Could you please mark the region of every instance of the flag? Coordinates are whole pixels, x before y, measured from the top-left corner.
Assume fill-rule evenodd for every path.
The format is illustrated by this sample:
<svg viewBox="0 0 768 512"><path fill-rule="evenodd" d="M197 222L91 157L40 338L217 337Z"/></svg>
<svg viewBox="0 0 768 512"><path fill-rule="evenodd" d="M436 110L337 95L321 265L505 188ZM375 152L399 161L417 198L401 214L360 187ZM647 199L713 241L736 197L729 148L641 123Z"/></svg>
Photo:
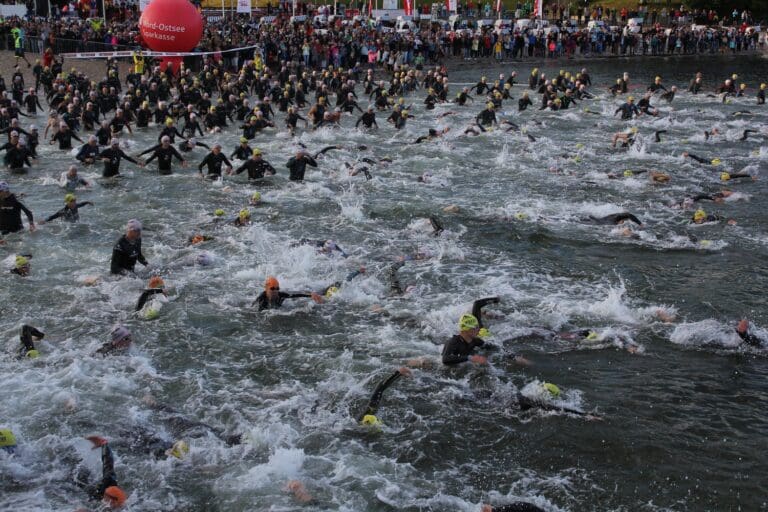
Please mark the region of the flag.
<svg viewBox="0 0 768 512"><path fill-rule="evenodd" d="M540 19L543 15L543 0L535 0L534 15L534 17L539 17Z"/></svg>
<svg viewBox="0 0 768 512"><path fill-rule="evenodd" d="M500 0L496 0L496 4L495 8L496 12L501 12L502 8L502 1Z"/></svg>
<svg viewBox="0 0 768 512"><path fill-rule="evenodd" d="M412 5L413 0L404 0L404 12L406 16L412 16L413 12L413 3Z"/></svg>

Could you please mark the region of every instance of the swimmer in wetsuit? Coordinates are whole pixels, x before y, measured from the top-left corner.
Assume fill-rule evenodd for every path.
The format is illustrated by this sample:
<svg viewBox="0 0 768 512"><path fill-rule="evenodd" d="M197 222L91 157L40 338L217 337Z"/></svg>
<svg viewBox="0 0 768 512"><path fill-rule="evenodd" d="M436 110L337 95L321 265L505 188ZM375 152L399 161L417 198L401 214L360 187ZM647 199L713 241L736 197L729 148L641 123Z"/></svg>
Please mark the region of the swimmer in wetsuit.
<svg viewBox="0 0 768 512"><path fill-rule="evenodd" d="M98 156L104 163L103 177L107 178L119 175L119 169L121 160L124 159L137 165L143 168L144 164L128 155L119 147L120 141L116 138L111 138L110 147L101 152Z"/></svg>
<svg viewBox="0 0 768 512"><path fill-rule="evenodd" d="M234 171L230 170L227 174L239 174L247 170L249 180L259 180L263 179L265 175L276 175L276 170L267 161L262 158L262 153L260 149L256 148L252 150L251 157L248 159Z"/></svg>
<svg viewBox="0 0 768 512"><path fill-rule="evenodd" d="M222 171L222 165L226 164L228 173L232 170L232 165L225 155L221 152L222 148L221 143L214 143L212 150L201 162L198 167L198 172L201 177L203 176L202 168L207 166L208 172L206 179L214 180L217 179L221 179Z"/></svg>
<svg viewBox="0 0 768 512"><path fill-rule="evenodd" d="M20 341L21 345L19 348L17 358L21 359L25 357L30 358L35 358L39 356L39 353L34 344L34 340L40 340L44 338L45 334L34 327L25 324L21 326L20 335Z"/></svg>
<svg viewBox="0 0 768 512"><path fill-rule="evenodd" d="M264 290L257 298L253 304L258 306L258 311L262 311L266 309L276 309L280 308L286 299L301 298L310 298L317 303L323 302L321 296L314 292L286 292L280 291L280 286L278 280L274 277L268 277L265 282Z"/></svg>
<svg viewBox="0 0 768 512"><path fill-rule="evenodd" d="M747 319L743 319L737 324L736 331L737 333L744 343L754 347L761 347L766 341L749 332L749 322Z"/></svg>
<svg viewBox="0 0 768 512"><path fill-rule="evenodd" d="M586 220L586 221L602 225L618 225L623 223L628 220L642 227L642 222L634 215L628 212L617 213L601 217L595 217L590 215Z"/></svg>
<svg viewBox="0 0 768 512"><path fill-rule="evenodd" d="M481 512L544 512L544 510L532 504L525 502L514 502L505 505L493 506L486 504L482 505Z"/></svg>
<svg viewBox="0 0 768 512"><path fill-rule="evenodd" d="M122 353L128 350L132 343L132 333L125 326L118 324L110 331L110 340L102 345L93 355L110 355L118 353Z"/></svg>
<svg viewBox="0 0 768 512"><path fill-rule="evenodd" d="M65 195L64 201L66 206L44 220L41 224L60 218L68 222L79 222L79 208L87 205L91 205L95 204L89 201L77 202L77 197L73 194L70 193Z"/></svg>
<svg viewBox="0 0 768 512"><path fill-rule="evenodd" d="M164 289L164 280L158 276L152 276L149 281L147 287L141 294L134 311L140 311L150 299L153 295L160 294L167 296L167 295Z"/></svg>
<svg viewBox="0 0 768 512"><path fill-rule="evenodd" d="M137 261L146 267L148 263L142 252L141 243L142 223L136 219L130 219L126 226L126 234L121 237L114 246L111 260L110 271L113 274L124 274L134 272L135 265Z"/></svg>
<svg viewBox="0 0 768 512"><path fill-rule="evenodd" d="M114 468L114 457L111 449L105 438L92 437L94 438L88 438L94 445L94 449L101 448L102 475L100 481L93 483L90 482L90 473L84 468L79 472L76 478L76 484L84 489L91 498L97 500L102 500L105 505L110 508L115 509L122 507L125 503L127 499L125 492L118 486L116 475Z"/></svg>
<svg viewBox="0 0 768 512"><path fill-rule="evenodd" d="M530 398L518 391L517 396L518 406L521 411L526 411L534 409L572 414L586 417L588 419L599 419L599 417L587 412L562 405L549 402L543 399ZM556 385L546 382L541 384L543 389L551 398L558 398L560 395L560 390Z"/></svg>
<svg viewBox="0 0 768 512"><path fill-rule="evenodd" d="M363 412L358 416L357 421L362 424L369 425L378 425L378 420L376 417L384 391L390 387L393 383L403 376L410 376L410 371L408 368L402 367L378 384Z"/></svg>
<svg viewBox="0 0 768 512"><path fill-rule="evenodd" d="M150 157L146 160L145 165L149 164L153 159L157 158L159 174L164 175L170 175L172 172L171 164L174 157L178 159L182 164L182 166L186 166L187 162L178 151L171 145L172 141L170 137L166 135L161 138L161 143L141 153L139 156L150 153L152 153Z"/></svg>

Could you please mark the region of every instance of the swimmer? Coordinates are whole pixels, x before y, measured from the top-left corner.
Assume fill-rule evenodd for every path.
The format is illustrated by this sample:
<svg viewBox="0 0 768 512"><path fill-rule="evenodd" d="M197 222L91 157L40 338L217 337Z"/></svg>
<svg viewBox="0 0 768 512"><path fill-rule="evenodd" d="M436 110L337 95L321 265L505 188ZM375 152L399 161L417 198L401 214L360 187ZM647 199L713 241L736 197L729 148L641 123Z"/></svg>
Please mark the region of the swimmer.
<svg viewBox="0 0 768 512"><path fill-rule="evenodd" d="M667 132L667 130L656 130L654 134L654 141L658 143L662 142L660 135L662 134L666 134Z"/></svg>
<svg viewBox="0 0 768 512"><path fill-rule="evenodd" d="M542 397L538 398L531 398L527 397L520 392L517 393L518 406L521 411L527 411L533 409L537 409L547 411L559 412L583 416L587 419L601 419L597 416L577 409L553 403L548 399L558 399L561 393L559 387L551 383L542 382Z"/></svg>
<svg viewBox="0 0 768 512"><path fill-rule="evenodd" d="M713 223L718 222L725 219L719 215L708 214L702 209L697 209L694 213L690 221L691 224L695 224L699 225L709 223ZM735 224L735 221L729 219L728 224Z"/></svg>
<svg viewBox="0 0 768 512"><path fill-rule="evenodd" d="M181 152L187 153L193 151L195 147L202 147L206 149L211 149L211 147L204 143L198 141L193 137L183 141L179 143L178 148Z"/></svg>
<svg viewBox="0 0 768 512"><path fill-rule="evenodd" d="M677 87L676 86L672 86L671 88L660 96L660 98L670 104L673 100L677 91Z"/></svg>
<svg viewBox="0 0 768 512"><path fill-rule="evenodd" d="M440 220L435 217L431 216L429 218L430 225L432 226L433 230L433 235L435 236L439 236L444 230L444 228Z"/></svg>
<svg viewBox="0 0 768 512"><path fill-rule="evenodd" d="M110 340L102 345L103 346L94 353L100 355L109 355L117 353L122 353L128 350L132 343L132 335L128 328L118 323L110 332Z"/></svg>
<svg viewBox="0 0 768 512"><path fill-rule="evenodd" d="M481 512L544 512L544 510L532 504L525 502L515 502L495 507L488 504L483 504L481 508Z"/></svg>
<svg viewBox="0 0 768 512"><path fill-rule="evenodd" d="M428 134L429 135L421 136L415 140L412 144L420 144L421 142L433 140L434 139L440 137L445 134L450 130L450 127L447 127L440 131L430 128Z"/></svg>
<svg viewBox="0 0 768 512"><path fill-rule="evenodd" d="M642 114L641 110L637 107L639 106L634 103L634 97L629 96L626 102L618 107L614 113L614 115L621 113L621 120L629 120Z"/></svg>
<svg viewBox="0 0 768 512"><path fill-rule="evenodd" d="M737 140L742 141L746 141L749 136L750 133L759 133L759 130L747 129L743 131L742 137Z"/></svg>
<svg viewBox="0 0 768 512"><path fill-rule="evenodd" d="M761 347L766 341L749 332L749 321L746 319L741 319L737 325L736 330L737 333L744 343L754 347Z"/></svg>
<svg viewBox="0 0 768 512"><path fill-rule="evenodd" d="M228 171L228 174L239 174L246 170L248 171L248 180L259 180L264 178L265 174L271 176L276 174L276 170L268 162L262 158L262 153L260 149L257 148L252 151L251 157L235 170Z"/></svg>
<svg viewBox="0 0 768 512"><path fill-rule="evenodd" d="M24 212L28 220L29 228L30 232L34 232L36 228L32 212L17 199L15 195L11 193L9 184L4 181L0 181L0 235L5 235L11 233L18 232L23 230L23 226L20 213Z"/></svg>
<svg viewBox="0 0 768 512"><path fill-rule="evenodd" d="M67 172L63 173L60 180L60 185L69 192L74 192L79 186L90 187L91 183L79 176L77 168L75 165L70 165Z"/></svg>
<svg viewBox="0 0 768 512"><path fill-rule="evenodd" d="M294 156L290 158L286 164L286 166L289 170L289 181L303 181L307 165L313 167L317 167L317 163L315 159L304 151L298 151Z"/></svg>
<svg viewBox="0 0 768 512"><path fill-rule="evenodd" d="M355 124L355 128L358 128L361 122L366 129L370 129L374 127L377 129L379 128L375 118L375 114L373 106L369 106L365 112L360 116Z"/></svg>
<svg viewBox="0 0 768 512"><path fill-rule="evenodd" d="M158 170L160 175L168 175L172 174L171 164L174 157L178 159L182 164L183 167L186 167L187 163L183 156L171 145L172 141L171 137L166 135L161 138L161 143L139 154L139 156L150 153L152 155L145 161L145 165L149 164L153 159L158 158Z"/></svg>
<svg viewBox="0 0 768 512"><path fill-rule="evenodd" d="M93 449L101 448L101 453L102 475L100 480L94 483L90 482L90 473L83 467L77 475L75 483L80 487L84 489L91 499L100 500L109 508L114 509L122 507L125 503L127 499L126 493L118 486L117 477L114 468L114 457L111 449L106 439L102 438L88 438L94 445Z"/></svg>
<svg viewBox="0 0 768 512"><path fill-rule="evenodd" d="M622 224L626 221L630 221L641 227L643 223L634 215L628 212L622 212L620 213L613 214L602 217L595 217L591 215L585 220L600 225L618 225Z"/></svg>
<svg viewBox="0 0 768 512"><path fill-rule="evenodd" d="M167 294L164 289L165 284L162 278L158 276L152 276L149 281L147 288L143 291L138 300L135 311L140 311L150 299L154 295L161 294L167 297Z"/></svg>
<svg viewBox="0 0 768 512"><path fill-rule="evenodd" d="M126 225L126 233L118 240L113 249L110 268L111 274L120 274L133 273L137 261L146 267L149 263L144 256L141 249L142 241L141 237L142 229L142 223L136 219L130 219Z"/></svg>
<svg viewBox="0 0 768 512"><path fill-rule="evenodd" d="M219 143L215 143L212 148L211 152L207 154L198 166L198 173L201 178L203 174L202 170L206 165L208 169L208 173L205 177L210 180L222 179L222 168L223 164L226 164L228 173L232 171L232 166L229 160L222 152L222 145Z"/></svg>
<svg viewBox="0 0 768 512"><path fill-rule="evenodd" d="M365 425L378 425L379 421L376 415L379 409L381 400L385 391L402 376L411 376L410 370L405 367L401 367L384 380L377 385L368 403L363 411L357 418L358 423Z"/></svg>
<svg viewBox="0 0 768 512"><path fill-rule="evenodd" d="M695 161L701 164L706 165L712 165L715 161L719 162L719 160L708 159L704 158L701 157L688 152L683 152L682 155L685 158L690 158Z"/></svg>
<svg viewBox="0 0 768 512"><path fill-rule="evenodd" d="M318 254L332 255L334 252L338 252L343 258L347 258L348 254L336 243L332 240L318 240L303 238L291 246L305 245L314 246L317 250Z"/></svg>
<svg viewBox="0 0 768 512"><path fill-rule="evenodd" d="M17 275L21 277L26 277L30 274L31 270L29 259L32 257L29 255L18 255L15 257L14 266L10 272Z"/></svg>
<svg viewBox="0 0 768 512"><path fill-rule="evenodd" d="M65 195L64 200L65 206L57 212L51 215L42 222L41 224L60 218L68 222L79 222L79 208L89 205L94 205L94 203L89 201L77 202L77 198L74 194L70 193Z"/></svg>
<svg viewBox="0 0 768 512"><path fill-rule="evenodd" d="M268 277L265 282L264 289L254 302L253 305L258 305L258 311L260 312L266 309L275 309L280 308L286 299L301 298L310 298L317 303L322 303L322 297L318 294L314 292L286 292L280 291L280 286L278 280L274 277Z"/></svg>
<svg viewBox="0 0 768 512"><path fill-rule="evenodd" d="M45 334L34 327L25 324L21 326L20 335L20 342L21 346L19 348L17 357L18 359L27 358L35 358L40 355L34 344L34 341L44 339Z"/></svg>

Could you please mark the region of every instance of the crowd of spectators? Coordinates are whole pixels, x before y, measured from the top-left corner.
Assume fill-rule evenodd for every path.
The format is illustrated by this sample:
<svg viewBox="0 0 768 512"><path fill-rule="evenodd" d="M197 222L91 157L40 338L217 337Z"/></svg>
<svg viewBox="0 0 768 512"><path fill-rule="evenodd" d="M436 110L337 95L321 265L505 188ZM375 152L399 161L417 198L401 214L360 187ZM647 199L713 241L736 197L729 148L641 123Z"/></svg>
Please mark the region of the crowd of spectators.
<svg viewBox="0 0 768 512"><path fill-rule="evenodd" d="M713 11L676 12L670 25L645 21L634 26L630 17L637 12L612 12L598 7L591 11L582 10L576 20L564 9L551 13L556 18L547 26L537 25L519 29L515 24L503 30L490 26L478 28L472 23L452 27L444 20L422 22L417 30L404 32L369 20L338 20L329 26L317 26L310 15L301 23L292 23L289 14L275 9L273 16L231 15L223 19L209 19L197 51L223 52L225 63L233 66L253 56L254 46L267 65L276 65L282 61L300 61L312 67L367 65L381 65L388 68L401 64L420 66L443 62L446 58L507 60L514 59L632 55L711 54L761 50L765 45L765 34L752 29L750 16L747 11L729 18L730 23L716 22L717 16ZM75 15L58 18L7 19L0 22L0 44L12 49L11 27L19 25L24 29L26 51L38 54L50 46L55 53L135 49L141 45L137 12L126 3L124 14L107 21ZM232 48L250 48L239 52L226 52Z"/></svg>

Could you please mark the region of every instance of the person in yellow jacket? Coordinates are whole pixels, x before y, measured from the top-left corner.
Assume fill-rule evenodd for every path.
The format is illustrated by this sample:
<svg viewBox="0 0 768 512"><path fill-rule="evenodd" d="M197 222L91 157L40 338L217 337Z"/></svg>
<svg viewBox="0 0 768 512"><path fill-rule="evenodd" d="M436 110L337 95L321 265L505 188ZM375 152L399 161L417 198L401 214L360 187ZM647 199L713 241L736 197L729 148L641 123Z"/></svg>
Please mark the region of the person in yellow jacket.
<svg viewBox="0 0 768 512"><path fill-rule="evenodd" d="M143 54L141 50L137 52L133 52L132 54L134 65L134 72L139 75L143 75L145 67L145 62Z"/></svg>

